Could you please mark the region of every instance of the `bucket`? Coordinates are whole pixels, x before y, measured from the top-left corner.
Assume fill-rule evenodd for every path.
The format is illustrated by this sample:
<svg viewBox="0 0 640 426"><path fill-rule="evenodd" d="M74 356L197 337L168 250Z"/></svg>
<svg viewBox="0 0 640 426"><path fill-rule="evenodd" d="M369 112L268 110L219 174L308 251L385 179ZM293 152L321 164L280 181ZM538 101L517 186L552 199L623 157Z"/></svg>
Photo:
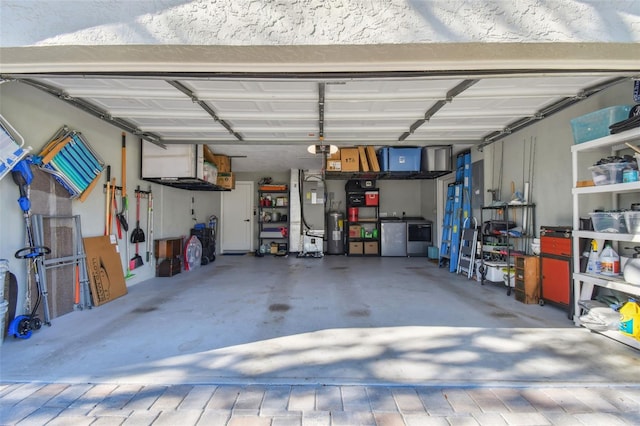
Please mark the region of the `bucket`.
<svg viewBox="0 0 640 426"><path fill-rule="evenodd" d="M351 222L357 222L358 220L358 208L356 207L352 207L348 208L348 220Z"/></svg>
<svg viewBox="0 0 640 426"><path fill-rule="evenodd" d="M0 302L0 345L2 344L4 337L5 334L7 329L8 303L6 300L2 300L2 302Z"/></svg>
<svg viewBox="0 0 640 426"><path fill-rule="evenodd" d="M623 334L635 338L636 340L640 340L640 306L634 299L631 299L619 310L620 314L620 320L619 331Z"/></svg>

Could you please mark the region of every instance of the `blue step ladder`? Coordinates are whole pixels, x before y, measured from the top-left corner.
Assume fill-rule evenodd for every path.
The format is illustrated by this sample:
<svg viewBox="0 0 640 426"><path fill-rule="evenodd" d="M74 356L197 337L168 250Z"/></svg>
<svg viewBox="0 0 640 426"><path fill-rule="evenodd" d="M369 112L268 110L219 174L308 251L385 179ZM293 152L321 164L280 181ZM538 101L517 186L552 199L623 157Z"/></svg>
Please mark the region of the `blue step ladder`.
<svg viewBox="0 0 640 426"><path fill-rule="evenodd" d="M439 266L444 268L448 263L450 272L457 272L458 261L461 239L461 227L465 220L471 216L471 155L470 151L466 151L457 155L456 166L456 181L448 186L442 230L442 240L440 249Z"/></svg>

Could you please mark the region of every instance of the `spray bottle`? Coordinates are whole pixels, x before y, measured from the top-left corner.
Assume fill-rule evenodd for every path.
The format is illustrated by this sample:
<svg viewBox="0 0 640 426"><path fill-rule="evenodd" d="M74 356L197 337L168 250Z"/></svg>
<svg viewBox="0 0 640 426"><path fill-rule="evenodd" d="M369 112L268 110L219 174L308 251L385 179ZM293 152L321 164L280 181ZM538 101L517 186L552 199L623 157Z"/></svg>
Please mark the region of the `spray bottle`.
<svg viewBox="0 0 640 426"><path fill-rule="evenodd" d="M601 274L601 264L598 252L597 240L591 240L591 248L588 259L587 269L587 273L596 274Z"/></svg>

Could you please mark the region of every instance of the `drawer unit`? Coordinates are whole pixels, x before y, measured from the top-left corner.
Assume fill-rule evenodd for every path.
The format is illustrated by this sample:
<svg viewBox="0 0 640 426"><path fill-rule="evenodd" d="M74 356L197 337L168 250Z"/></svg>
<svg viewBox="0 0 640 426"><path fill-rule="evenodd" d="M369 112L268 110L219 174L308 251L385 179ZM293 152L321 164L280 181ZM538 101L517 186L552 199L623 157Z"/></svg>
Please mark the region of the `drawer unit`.
<svg viewBox="0 0 640 426"><path fill-rule="evenodd" d="M523 303L530 304L539 303L540 295L539 259L537 256L524 256L515 258L515 299Z"/></svg>
<svg viewBox="0 0 640 426"><path fill-rule="evenodd" d="M571 227L541 227L540 232L540 259L541 303L549 302L557 305L567 310L568 317L573 318L573 303L571 291L572 254L572 231Z"/></svg>
<svg viewBox="0 0 640 426"><path fill-rule="evenodd" d="M545 237L547 236L541 238L541 252L544 252L546 254L570 257L571 255L571 239L567 238L551 237Z"/></svg>

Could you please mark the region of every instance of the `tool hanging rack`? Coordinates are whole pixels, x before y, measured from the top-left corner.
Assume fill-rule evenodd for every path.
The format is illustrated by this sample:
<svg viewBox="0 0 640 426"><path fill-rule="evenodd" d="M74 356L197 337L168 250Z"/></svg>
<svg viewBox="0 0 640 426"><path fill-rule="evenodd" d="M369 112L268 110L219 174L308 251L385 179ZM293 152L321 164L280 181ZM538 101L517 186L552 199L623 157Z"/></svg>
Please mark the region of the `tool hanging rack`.
<svg viewBox="0 0 640 426"><path fill-rule="evenodd" d="M1 114L0 117L0 180L13 169L13 167L31 151L31 147L24 147L25 140ZM19 145L16 140L21 140Z"/></svg>
<svg viewBox="0 0 640 426"><path fill-rule="evenodd" d="M42 158L40 169L52 175L70 194L72 199L76 198L83 202L97 183L98 178L104 169L105 163L89 145L80 132L68 128L64 125L44 147L40 154Z"/></svg>

